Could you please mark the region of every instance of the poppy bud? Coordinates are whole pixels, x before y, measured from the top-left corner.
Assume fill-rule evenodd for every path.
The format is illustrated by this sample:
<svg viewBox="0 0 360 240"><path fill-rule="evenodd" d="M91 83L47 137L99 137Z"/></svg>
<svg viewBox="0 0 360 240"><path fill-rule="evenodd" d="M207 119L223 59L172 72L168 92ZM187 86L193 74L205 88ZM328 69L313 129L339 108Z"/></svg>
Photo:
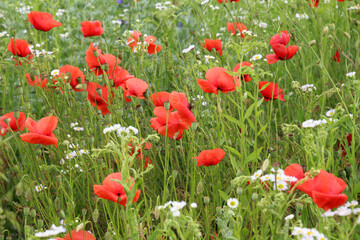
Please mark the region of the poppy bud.
<svg viewBox="0 0 360 240"><path fill-rule="evenodd" d="M94 49L93 54L95 57L99 57L99 54L97 50L95 50Z"/></svg>
<svg viewBox="0 0 360 240"><path fill-rule="evenodd" d="M198 195L202 193L203 191L203 181L202 183L201 179L197 186L196 191Z"/></svg>
<svg viewBox="0 0 360 240"><path fill-rule="evenodd" d="M59 216L63 219L65 219L65 214L63 210L62 209L59 213Z"/></svg>
<svg viewBox="0 0 360 240"><path fill-rule="evenodd" d="M167 100L164 104L165 109L168 111L170 108L170 104Z"/></svg>
<svg viewBox="0 0 360 240"><path fill-rule="evenodd" d="M175 180L178 175L178 171L174 170L173 169L172 175Z"/></svg>
<svg viewBox="0 0 360 240"><path fill-rule="evenodd" d="M96 208L92 214L93 221L96 223L98 221L99 215L99 210Z"/></svg>
<svg viewBox="0 0 360 240"><path fill-rule="evenodd" d="M351 38L350 34L346 32L344 32L344 36L349 39Z"/></svg>
<svg viewBox="0 0 360 240"><path fill-rule="evenodd" d="M355 48L358 50L359 50L360 44L360 40L357 40L355 44Z"/></svg>
<svg viewBox="0 0 360 240"><path fill-rule="evenodd" d="M88 136L88 139L91 144L95 143L94 142L94 136L90 135L92 136Z"/></svg>
<svg viewBox="0 0 360 240"><path fill-rule="evenodd" d="M31 230L30 226L26 225L25 224L24 229L25 236L30 234Z"/></svg>
<svg viewBox="0 0 360 240"><path fill-rule="evenodd" d="M70 91L72 89L70 84L68 83L65 84L65 89L66 91Z"/></svg>
<svg viewBox="0 0 360 240"><path fill-rule="evenodd" d="M30 209L27 207L25 207L24 210L24 215L27 216L29 215Z"/></svg>
<svg viewBox="0 0 360 240"><path fill-rule="evenodd" d="M222 208L223 207L219 206L217 207L216 208L216 212L219 216L222 212Z"/></svg>
<svg viewBox="0 0 360 240"><path fill-rule="evenodd" d="M20 95L23 94L23 88L21 86L17 88L17 90Z"/></svg>
<svg viewBox="0 0 360 240"><path fill-rule="evenodd" d="M31 199L31 190L29 187L25 193L25 197L26 201L30 201Z"/></svg>
<svg viewBox="0 0 360 240"><path fill-rule="evenodd" d="M25 102L24 106L26 110L30 110L31 106L30 102Z"/></svg>
<svg viewBox="0 0 360 240"><path fill-rule="evenodd" d="M264 162L261 169L263 170L261 171L265 171L268 167L270 163L269 156Z"/></svg>
<svg viewBox="0 0 360 240"><path fill-rule="evenodd" d="M58 175L56 178L56 180L59 182L57 183L62 183L62 179L61 175Z"/></svg>
<svg viewBox="0 0 360 240"><path fill-rule="evenodd" d="M36 210L34 209L33 208L30 212L30 216L34 218L36 217Z"/></svg>
<svg viewBox="0 0 360 240"><path fill-rule="evenodd" d="M329 24L329 29L332 31L336 30L335 29L335 24L333 23L331 24Z"/></svg>
<svg viewBox="0 0 360 240"><path fill-rule="evenodd" d="M6 132L7 131L3 128L1 128L0 131L0 135L4 135Z"/></svg>
<svg viewBox="0 0 360 240"><path fill-rule="evenodd" d="M327 35L329 31L329 27L327 26L326 26L323 28L322 35L325 36Z"/></svg>
<svg viewBox="0 0 360 240"><path fill-rule="evenodd" d="M42 219L38 219L40 220L37 220L37 227L41 229L44 225L44 221Z"/></svg>
<svg viewBox="0 0 360 240"><path fill-rule="evenodd" d="M360 25L360 21L359 21L355 19L354 21L353 19L353 21L356 26L359 26Z"/></svg>
<svg viewBox="0 0 360 240"><path fill-rule="evenodd" d="M352 165L349 165L345 167L345 170L348 176L351 176L353 168Z"/></svg>
<svg viewBox="0 0 360 240"><path fill-rule="evenodd" d="M105 71L109 71L109 65L107 64L103 64L102 66L101 64L101 69Z"/></svg>
<svg viewBox="0 0 360 240"><path fill-rule="evenodd" d="M20 182L16 185L16 195L19 196L23 194L23 184L24 183Z"/></svg>
<svg viewBox="0 0 360 240"><path fill-rule="evenodd" d="M55 209L57 210L61 210L61 200L57 197L56 196L54 203Z"/></svg>
<svg viewBox="0 0 360 240"><path fill-rule="evenodd" d="M87 212L87 209L83 208L82 211L82 215L85 216L86 216Z"/></svg>
<svg viewBox="0 0 360 240"><path fill-rule="evenodd" d="M96 91L99 96L102 96L102 89L100 88L99 87Z"/></svg>
<svg viewBox="0 0 360 240"><path fill-rule="evenodd" d="M112 236L110 232L106 232L104 238L106 240L112 240Z"/></svg>
<svg viewBox="0 0 360 240"><path fill-rule="evenodd" d="M76 229L76 232L80 232L79 231L84 229L85 228L85 224L83 223L82 223L78 225Z"/></svg>
<svg viewBox="0 0 360 240"><path fill-rule="evenodd" d="M257 193L253 193L252 196L252 200L255 201L258 199L258 194Z"/></svg>
<svg viewBox="0 0 360 240"><path fill-rule="evenodd" d="M81 79L83 78L79 77L76 79L79 84L81 84L83 80Z"/></svg>
<svg viewBox="0 0 360 240"><path fill-rule="evenodd" d="M158 220L160 216L160 209L156 207L154 211L154 216L156 220Z"/></svg>
<svg viewBox="0 0 360 240"><path fill-rule="evenodd" d="M68 146L70 143L70 141L68 140L64 140L63 142L63 146L64 145Z"/></svg>
<svg viewBox="0 0 360 240"><path fill-rule="evenodd" d="M206 195L203 199L205 205L208 205L210 202L210 198L207 196Z"/></svg>
<svg viewBox="0 0 360 240"><path fill-rule="evenodd" d="M342 178L346 178L347 176L345 175L347 175L345 170L343 170L339 172L339 174L341 177Z"/></svg>
<svg viewBox="0 0 360 240"><path fill-rule="evenodd" d="M310 46L312 46L316 44L316 40L311 40L309 43Z"/></svg>
<svg viewBox="0 0 360 240"><path fill-rule="evenodd" d="M240 187L238 187L236 191L237 195L241 195L241 194L243 191L244 190Z"/></svg>
<svg viewBox="0 0 360 240"><path fill-rule="evenodd" d="M11 120L11 118L7 118L3 120L6 124L9 124Z"/></svg>

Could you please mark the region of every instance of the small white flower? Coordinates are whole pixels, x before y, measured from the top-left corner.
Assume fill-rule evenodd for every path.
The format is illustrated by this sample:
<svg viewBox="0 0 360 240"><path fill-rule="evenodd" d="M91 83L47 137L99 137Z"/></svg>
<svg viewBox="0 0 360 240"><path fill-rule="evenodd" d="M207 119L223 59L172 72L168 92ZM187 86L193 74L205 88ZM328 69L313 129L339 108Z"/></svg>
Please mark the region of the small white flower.
<svg viewBox="0 0 360 240"><path fill-rule="evenodd" d="M197 208L197 203L194 202L190 204L190 207L193 208Z"/></svg>
<svg viewBox="0 0 360 240"><path fill-rule="evenodd" d="M82 127L74 127L73 129L76 131L84 131L84 128Z"/></svg>
<svg viewBox="0 0 360 240"><path fill-rule="evenodd" d="M278 181L277 183L276 181L276 186L274 182L274 190L279 190L284 191L288 190L288 186L286 182L284 181Z"/></svg>
<svg viewBox="0 0 360 240"><path fill-rule="evenodd" d="M74 122L76 123L71 123L70 126L72 128L78 125L78 122Z"/></svg>
<svg viewBox="0 0 360 240"><path fill-rule="evenodd" d="M326 115L328 117L332 117L335 113L335 109L332 109L328 111L327 110Z"/></svg>
<svg viewBox="0 0 360 240"><path fill-rule="evenodd" d="M294 214L291 214L285 217L285 221L286 221L290 220L294 218Z"/></svg>
<svg viewBox="0 0 360 240"><path fill-rule="evenodd" d="M263 171L260 169L258 170L251 176L251 180L253 180L257 179L262 175Z"/></svg>
<svg viewBox="0 0 360 240"><path fill-rule="evenodd" d="M303 235L305 231L304 230L303 228L298 227L294 227L294 229L292 233L292 235L296 236Z"/></svg>
<svg viewBox="0 0 360 240"><path fill-rule="evenodd" d="M345 206L349 208L353 208L357 206L359 204L358 201L354 200L353 200L350 202L345 203Z"/></svg>
<svg viewBox="0 0 360 240"><path fill-rule="evenodd" d="M347 75L345 76L351 77L355 76L356 72L350 72L345 74Z"/></svg>
<svg viewBox="0 0 360 240"><path fill-rule="evenodd" d="M237 208L239 204L239 201L235 198L229 198L227 201L227 205L231 208Z"/></svg>
<svg viewBox="0 0 360 240"><path fill-rule="evenodd" d="M250 60L255 61L262 59L262 55L261 54L257 54L253 56Z"/></svg>
<svg viewBox="0 0 360 240"><path fill-rule="evenodd" d="M209 2L209 0L204 0L199 4L203 5Z"/></svg>
<svg viewBox="0 0 360 240"><path fill-rule="evenodd" d="M260 177L260 180L264 182L265 181L275 181L275 175L273 174L267 174L265 175Z"/></svg>
<svg viewBox="0 0 360 240"><path fill-rule="evenodd" d="M194 49L195 47L195 45L190 45L189 47L183 50L182 49L182 53L187 53Z"/></svg>
<svg viewBox="0 0 360 240"><path fill-rule="evenodd" d="M133 132L134 135L137 135L139 131L138 129L132 126L130 126L127 128L128 132Z"/></svg>
<svg viewBox="0 0 360 240"><path fill-rule="evenodd" d="M179 217L181 213L179 212L181 211L175 210L177 211L172 211L173 217Z"/></svg>
<svg viewBox="0 0 360 240"><path fill-rule="evenodd" d="M35 186L35 190L38 192L42 191L43 189L47 189L47 187L42 185L43 184L38 184L40 185Z"/></svg>

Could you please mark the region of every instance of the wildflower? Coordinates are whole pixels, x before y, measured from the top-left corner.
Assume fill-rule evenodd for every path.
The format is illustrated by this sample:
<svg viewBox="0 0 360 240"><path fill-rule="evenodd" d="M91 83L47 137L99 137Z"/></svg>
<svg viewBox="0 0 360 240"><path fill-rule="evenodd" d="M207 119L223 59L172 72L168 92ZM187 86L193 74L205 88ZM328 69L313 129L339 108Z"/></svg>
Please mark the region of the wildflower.
<svg viewBox="0 0 360 240"><path fill-rule="evenodd" d="M84 131L84 128L82 127L74 127L73 129L76 131Z"/></svg>
<svg viewBox="0 0 360 240"><path fill-rule="evenodd" d="M239 68L240 70L240 64L241 66L241 70L243 69L250 68L254 69L253 65L251 64L253 63L246 62L242 62L241 64L239 63L234 67L233 72L238 72ZM248 74L241 74L241 79L242 81L249 82L251 79L250 75Z"/></svg>
<svg viewBox="0 0 360 240"><path fill-rule="evenodd" d="M60 226L58 227L54 224L51 225L50 229L47 230L43 232L37 232L36 231L35 236L41 238L45 237L49 237L57 235L61 233L67 232L66 231L66 229L63 224L62 225L63 219L60 223Z"/></svg>
<svg viewBox="0 0 360 240"><path fill-rule="evenodd" d="M70 65L66 65L61 67L58 71L60 71L56 75L53 80L54 83L61 79L63 82L62 86L63 85L68 82L74 91L79 92L86 90L79 84L84 84L85 82L85 76L83 72L78 68Z"/></svg>
<svg viewBox="0 0 360 240"><path fill-rule="evenodd" d="M250 60L254 61L262 59L262 55L261 54L257 54L253 56Z"/></svg>
<svg viewBox="0 0 360 240"><path fill-rule="evenodd" d="M243 23L237 23L239 22L233 23L227 22L227 30L231 32L233 36L234 35L236 34L235 29L235 27L239 30L240 36L243 38L247 35L243 32L249 30L246 27Z"/></svg>
<svg viewBox="0 0 360 240"><path fill-rule="evenodd" d="M290 220L294 218L294 214L291 214L285 217L285 221L286 221Z"/></svg>
<svg viewBox="0 0 360 240"><path fill-rule="evenodd" d="M197 203L194 202L190 204L190 207L193 208L197 208L198 204L197 206Z"/></svg>
<svg viewBox="0 0 360 240"><path fill-rule="evenodd" d="M279 190L284 191L288 190L287 183L284 181L280 181L282 180L278 181L277 180L276 185L274 182L274 190Z"/></svg>
<svg viewBox="0 0 360 240"><path fill-rule="evenodd" d="M261 94L264 98L265 101L273 100L278 99L282 101L286 101L285 100L282 93L283 90L279 87L277 83L262 81L260 81L259 84L259 89ZM267 85L265 88L263 87L266 85Z"/></svg>
<svg viewBox="0 0 360 240"><path fill-rule="evenodd" d="M153 93L150 97L150 100L155 106L156 107L164 106L165 102L169 102L170 93L168 92L155 92L157 93ZM169 110L171 111L173 110L172 106L171 105Z"/></svg>
<svg viewBox="0 0 360 240"><path fill-rule="evenodd" d="M312 90L316 90L316 86L315 88L314 84L306 84L302 86L301 85L301 90L305 92L311 92Z"/></svg>
<svg viewBox="0 0 360 240"><path fill-rule="evenodd" d="M104 180L102 185L94 185L93 188L94 192L98 197L112 201L120 204L121 205L125 207L127 203L127 196L123 186L118 182L114 181L115 180L122 180L122 177L120 172L116 172L118 173L113 173L107 176ZM133 202L139 201L138 200L140 196L140 190L136 190L136 194L133 200ZM132 182L130 189L130 191L134 184L134 181L132 177L130 177L130 182Z"/></svg>
<svg viewBox="0 0 360 240"><path fill-rule="evenodd" d="M53 116L48 116L50 117L45 117L41 119L37 122L30 118L27 118L26 122L25 123L26 128L31 132L20 135L20 137L22 141L27 142L33 144L54 145L57 149L58 145L58 141L56 137L52 131L56 129L58 120L57 117Z"/></svg>
<svg viewBox="0 0 360 240"><path fill-rule="evenodd" d="M277 34L271 37L270 44L275 53L276 54L270 54L266 56L268 63L271 64L275 63L280 60L288 60L292 58L296 53L298 50L298 46L294 45L293 45L286 47L286 46L289 42L290 38L290 34L286 31L281 31L281 34Z"/></svg>
<svg viewBox="0 0 360 240"><path fill-rule="evenodd" d="M197 161L197 166L207 166L216 165L223 159L225 155L225 151L219 148L211 150L205 150L203 151L197 156L195 158Z"/></svg>
<svg viewBox="0 0 360 240"><path fill-rule="evenodd" d="M7 113L0 117L0 136L2 136L6 135L7 131L10 129L15 132L16 131L23 131L25 127L25 122L26 118L24 113L22 112L18 112L14 114L14 112L9 112L11 113ZM16 118L15 116L16 114Z"/></svg>
<svg viewBox="0 0 360 240"><path fill-rule="evenodd" d="M251 180L253 180L257 179L262 175L263 171L260 169L258 170L251 176Z"/></svg>
<svg viewBox="0 0 360 240"><path fill-rule="evenodd" d="M47 189L47 187L42 185L43 184L38 184L40 185L35 186L35 190L38 192L42 191L43 189Z"/></svg>
<svg viewBox="0 0 360 240"><path fill-rule="evenodd" d="M103 115L110 113L108 109L108 105L111 101L110 95L109 97L108 94L108 89L106 86L102 86L94 82L89 82L88 84L87 82L88 99L90 102L92 106L96 106L97 109L101 111Z"/></svg>
<svg viewBox="0 0 360 240"><path fill-rule="evenodd" d="M332 117L335 113L335 109L332 109L328 111L327 110L326 115L328 117Z"/></svg>
<svg viewBox="0 0 360 240"><path fill-rule="evenodd" d="M219 90L224 93L235 91L235 83L237 87L239 85L239 81L226 72L227 70L223 68L219 67L215 67L210 69L206 72L205 78L208 80L198 79L197 80L198 85L202 88L204 92L218 94Z"/></svg>
<svg viewBox="0 0 360 240"><path fill-rule="evenodd" d="M102 23L99 21L83 21L85 22L81 22L81 29L80 29L83 34L84 37L99 36L104 32L104 29L102 27Z"/></svg>
<svg viewBox="0 0 360 240"><path fill-rule="evenodd" d="M350 72L345 74L347 75L345 76L351 77L355 76L356 72Z"/></svg>
<svg viewBox="0 0 360 240"><path fill-rule="evenodd" d="M7 47L7 50L11 52L14 56L18 56L23 58L27 56L29 57L26 59L30 60L33 56L33 54L31 54L31 50L29 46L27 41L20 39L13 40L15 39L13 38L12 38L9 43ZM21 65L21 62L19 61L15 64L17 65ZM18 60L13 59L16 61Z"/></svg>
<svg viewBox="0 0 360 240"><path fill-rule="evenodd" d="M131 99L127 97L131 96L136 97L140 99L145 99L144 94L148 88L148 84L144 81L140 79L136 78L132 78L126 81L126 87L124 93L124 97L126 102L130 102L131 100Z"/></svg>
<svg viewBox="0 0 360 240"><path fill-rule="evenodd" d="M182 53L187 53L194 49L195 47L195 45L191 45L187 48L182 50Z"/></svg>
<svg viewBox="0 0 360 240"><path fill-rule="evenodd" d="M93 46L92 42L86 52L85 62L86 61L89 68L96 76L101 75L103 74L103 70L100 66L107 64L109 68L110 69L114 69L117 64L120 64L121 60L111 54L102 54L102 51L96 47Z"/></svg>
<svg viewBox="0 0 360 240"><path fill-rule="evenodd" d="M239 203L240 202L236 199L234 198L230 198L227 200L227 204L230 208L234 208L233 209L238 207Z"/></svg>
<svg viewBox="0 0 360 240"><path fill-rule="evenodd" d="M275 175L273 174L267 174L265 175L260 177L260 180L264 182L265 181L273 181L271 182L275 181Z"/></svg>
<svg viewBox="0 0 360 240"><path fill-rule="evenodd" d="M334 61L337 62L341 62L339 50L337 48L337 50L334 56Z"/></svg>
<svg viewBox="0 0 360 240"><path fill-rule="evenodd" d="M30 22L34 27L35 29L40 30L46 32L52 29L52 28L62 26L62 23L58 22L54 20L52 15L49 13L44 12L32 11L27 15Z"/></svg>
<svg viewBox="0 0 360 240"><path fill-rule="evenodd" d="M214 49L218 52L221 57L222 53L222 44L221 39L212 40L210 39L205 39L203 45L203 47L207 49L208 51L212 51L212 49Z"/></svg>
<svg viewBox="0 0 360 240"><path fill-rule="evenodd" d="M87 231L82 230L76 231L78 230L74 230L69 233L65 235L64 239L62 238L56 238L56 240L96 240L96 239L92 234Z"/></svg>
<svg viewBox="0 0 360 240"><path fill-rule="evenodd" d="M230 2L238 2L241 0L229 0ZM216 0L220 3L221 3L224 1L222 0ZM226 0L225 1L225 3L228 3L228 0Z"/></svg>

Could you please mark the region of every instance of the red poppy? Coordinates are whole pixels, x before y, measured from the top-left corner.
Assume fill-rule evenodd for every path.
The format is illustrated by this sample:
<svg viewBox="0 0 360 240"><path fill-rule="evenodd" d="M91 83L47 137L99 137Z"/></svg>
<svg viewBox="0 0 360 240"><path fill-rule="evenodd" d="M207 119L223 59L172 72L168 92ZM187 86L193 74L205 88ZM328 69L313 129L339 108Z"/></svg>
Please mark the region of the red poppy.
<svg viewBox="0 0 360 240"><path fill-rule="evenodd" d="M43 80L41 79L41 75L38 76L34 76L34 78L36 79L32 80L30 74L28 73L25 75L29 84L29 85L38 87L42 87L43 88L47 86L48 82L48 80L46 79Z"/></svg>
<svg viewBox="0 0 360 240"><path fill-rule="evenodd" d="M244 68L249 67L253 69L254 69L253 64L249 62L242 62L241 65L242 70ZM242 74L241 76L241 80L247 82L248 82L252 79L251 78L249 74ZM233 72L238 72L238 71L240 68L240 63L239 63L234 67Z"/></svg>
<svg viewBox="0 0 360 240"><path fill-rule="evenodd" d="M103 185L94 185L93 188L94 192L98 197L112 201L118 203L123 206L125 207L127 202L127 196L123 186L118 182L114 181L115 180L122 180L122 177L120 172L116 172L118 173L113 173L107 176L104 180L102 184ZM137 202L140 196L140 190L136 190L136 193L133 202ZM134 183L134 179L130 176L130 180L132 183L130 189L133 187Z"/></svg>
<svg viewBox="0 0 360 240"><path fill-rule="evenodd" d="M235 91L235 82L237 87L239 84L239 82L237 78L233 78L230 74L228 74L226 69L219 67L215 67L208 70L205 76L206 80L201 79L197 79L197 82L204 92L218 94L219 90L224 93Z"/></svg>
<svg viewBox="0 0 360 240"><path fill-rule="evenodd" d="M9 43L7 47L8 51L10 51L13 55L21 57L25 57L29 55L30 55L29 58L30 60L33 56L30 49L27 41L20 39L19 39L14 40L14 38L12 38ZM15 50L16 47L16 52Z"/></svg>
<svg viewBox="0 0 360 240"><path fill-rule="evenodd" d="M260 91L261 95L264 97L265 101L269 101L271 99L273 100L278 99L282 101L286 101L285 100L282 93L283 90L278 86L278 84L272 82L260 81L259 84L259 90L263 88L267 83L269 85L264 89Z"/></svg>
<svg viewBox="0 0 360 240"><path fill-rule="evenodd" d="M84 84L85 82L85 76L82 71L78 68L70 65L65 65L65 66L60 67L58 76L55 77L53 81L55 81L60 78L64 78L69 77L71 78L64 81L65 82L69 82L71 86L74 91L79 92L84 91L84 89L80 88L81 89L77 89L77 86L80 84Z"/></svg>
<svg viewBox="0 0 360 240"><path fill-rule="evenodd" d="M171 106L176 109L180 108L179 104L182 105L187 108L190 109L190 105L185 94L186 93L182 93L174 91L170 93L169 100Z"/></svg>
<svg viewBox="0 0 360 240"><path fill-rule="evenodd" d="M156 106L154 107L164 107L165 102L169 102L170 93L168 92L155 92L157 93L153 93L150 97L150 101ZM168 110L172 111L173 109L170 105L170 109Z"/></svg>
<svg viewBox="0 0 360 240"><path fill-rule="evenodd" d="M145 39L145 42L148 44L147 51L148 54L153 54L158 53L161 49L161 45L157 45L153 43L156 41L156 37L151 36L147 36Z"/></svg>
<svg viewBox="0 0 360 240"><path fill-rule="evenodd" d="M270 44L275 54L270 54L266 56L268 63L271 64L275 63L280 60L288 60L292 58L296 53L298 50L298 46L294 45L293 45L286 47L286 46L289 42L290 38L290 34L286 31L281 31L281 34L277 34L272 37L271 36Z"/></svg>
<svg viewBox="0 0 360 240"><path fill-rule="evenodd" d="M91 43L86 53L85 61L87 62L89 68L94 74L98 76L103 74L103 70L101 68L102 65L107 64L109 68L107 70L115 68L115 66L121 62L120 59L119 59L111 54L102 54L101 50L96 47L93 46L93 43Z"/></svg>
<svg viewBox="0 0 360 240"><path fill-rule="evenodd" d="M85 22L81 22L81 29L80 29L84 36L84 37L99 36L104 32L104 29L102 27L102 23L99 21L83 21Z"/></svg>
<svg viewBox="0 0 360 240"><path fill-rule="evenodd" d="M14 112L9 112L11 113L7 113L0 117L0 136L4 136L7 132L9 128L13 131L23 131L25 127L25 119L26 121L25 115L23 112L19 112L14 114ZM15 116L16 114L16 118Z"/></svg>
<svg viewBox="0 0 360 240"><path fill-rule="evenodd" d="M212 49L214 49L218 52L221 57L222 53L222 44L221 39L212 40L210 39L205 39L203 45L203 47L207 49L208 51L212 51Z"/></svg>
<svg viewBox="0 0 360 240"><path fill-rule="evenodd" d="M227 29L229 32L230 30L233 35L235 35L236 34L235 27L239 30L239 34L240 33L242 38L243 38L247 35L246 34L242 32L245 30L246 31L248 30L244 24L242 23L237 23L239 22L233 23L227 22Z"/></svg>
<svg viewBox="0 0 360 240"><path fill-rule="evenodd" d="M199 155L195 157L197 161L197 166L207 166L216 165L222 160L225 155L225 151L219 148L211 150L206 150L202 151Z"/></svg>
<svg viewBox="0 0 360 240"><path fill-rule="evenodd" d="M46 32L52 29L52 28L62 26L62 23L55 21L50 13L44 12L32 11L27 15L30 22L34 27L35 29L40 30Z"/></svg>
<svg viewBox="0 0 360 240"><path fill-rule="evenodd" d="M143 161L146 169L149 166L147 165L152 163L151 159L147 157L143 154L142 149L143 148L145 151L148 150L152 149L152 146L150 142L145 142L142 146L142 148L141 148L138 149L138 153L137 158ZM131 141L130 144L131 151L130 155L133 155L135 152L135 147Z"/></svg>
<svg viewBox="0 0 360 240"><path fill-rule="evenodd" d="M132 78L126 81L126 87L124 91L124 98L126 102L131 102L131 99L127 97L131 96L136 97L140 99L145 99L144 94L148 88L148 84L144 81L140 79L136 78Z"/></svg>
<svg viewBox="0 0 360 240"><path fill-rule="evenodd" d="M110 67L108 72L106 72L109 78L113 80L115 88L117 89L119 86L123 88L124 90L126 87L126 81L132 78L134 78L134 76L132 75L126 70L117 65L114 67L116 68Z"/></svg>
<svg viewBox="0 0 360 240"><path fill-rule="evenodd" d="M310 7L314 6L315 8L318 7L319 1L320 0L309 0L309 5ZM343 2L346 0L338 0L338 2Z"/></svg>
<svg viewBox="0 0 360 240"><path fill-rule="evenodd" d="M80 230L78 232L75 230L74 230L69 233L63 238L61 238L57 237L56 240L96 240L96 238L90 233L88 231Z"/></svg>
<svg viewBox="0 0 360 240"><path fill-rule="evenodd" d="M334 61L337 62L341 62L340 57L339 51L338 48L334 56Z"/></svg>
<svg viewBox="0 0 360 240"><path fill-rule="evenodd" d="M130 38L128 38L127 43L131 48L132 51L134 48L134 47L138 46L141 41L140 38L142 34L142 33L135 30L134 32L133 30L132 37Z"/></svg>
<svg viewBox="0 0 360 240"><path fill-rule="evenodd" d="M175 134L177 134L176 140L181 139L185 133L185 129L186 131L192 123L192 122L196 121L195 117L189 109L181 105L179 105L178 111L171 112L166 110L164 107L155 107L154 112L157 118L150 118L151 126L155 131L156 129L160 135L166 136L170 138L174 138Z"/></svg>
<svg viewBox="0 0 360 240"><path fill-rule="evenodd" d="M108 95L108 89L106 86L102 86L94 82L89 82L88 84L87 82L88 100L90 101L91 105L96 107L97 109L101 111L103 115L110 113L108 109L108 105L111 101L110 97Z"/></svg>
<svg viewBox="0 0 360 240"><path fill-rule="evenodd" d="M230 0L230 2L238 2L241 0ZM221 3L224 1L222 0L216 0L220 3ZM225 3L228 3L228 0L225 0Z"/></svg>
<svg viewBox="0 0 360 240"><path fill-rule="evenodd" d="M339 147L341 147L342 153L341 152L342 157L348 156L347 155L347 153L345 149L345 145L349 146L347 147L351 146L352 140L352 134L348 134L346 137L347 141L347 145L343 140L341 143L338 143L337 149L334 150L337 151L339 150Z"/></svg>
<svg viewBox="0 0 360 240"><path fill-rule="evenodd" d="M27 118L27 119L25 123L26 128L31 132L20 135L20 137L22 141L27 142L33 144L54 145L57 149L58 145L58 141L56 137L52 131L56 129L58 121L57 117L53 116L49 116L41 119L37 122L30 118Z"/></svg>
<svg viewBox="0 0 360 240"><path fill-rule="evenodd" d="M302 167L299 164L295 163L290 165L284 169L284 174L288 176L292 176L297 178L298 182L299 181L305 177ZM291 182L291 187L293 187L296 183L297 182Z"/></svg>

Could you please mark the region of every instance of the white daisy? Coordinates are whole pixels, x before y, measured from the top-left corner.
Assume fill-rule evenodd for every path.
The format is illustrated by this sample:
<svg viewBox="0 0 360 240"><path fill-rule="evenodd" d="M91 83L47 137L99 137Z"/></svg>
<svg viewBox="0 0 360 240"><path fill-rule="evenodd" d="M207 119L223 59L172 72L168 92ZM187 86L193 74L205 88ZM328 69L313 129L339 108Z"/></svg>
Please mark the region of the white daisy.
<svg viewBox="0 0 360 240"><path fill-rule="evenodd" d="M227 205L231 208L237 208L239 204L239 201L237 199L233 198L229 198L227 201Z"/></svg>

